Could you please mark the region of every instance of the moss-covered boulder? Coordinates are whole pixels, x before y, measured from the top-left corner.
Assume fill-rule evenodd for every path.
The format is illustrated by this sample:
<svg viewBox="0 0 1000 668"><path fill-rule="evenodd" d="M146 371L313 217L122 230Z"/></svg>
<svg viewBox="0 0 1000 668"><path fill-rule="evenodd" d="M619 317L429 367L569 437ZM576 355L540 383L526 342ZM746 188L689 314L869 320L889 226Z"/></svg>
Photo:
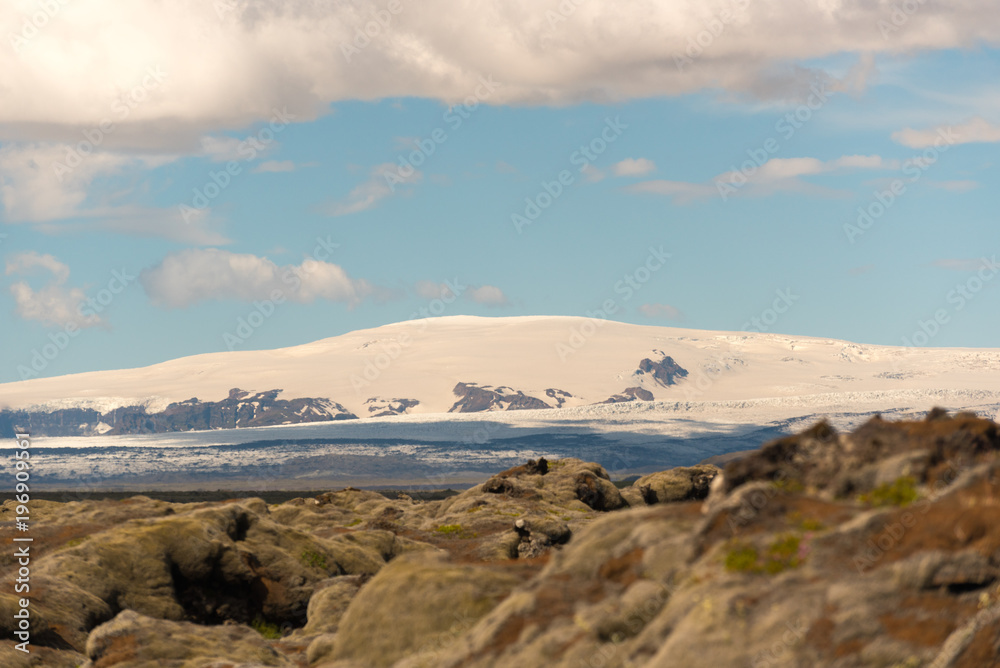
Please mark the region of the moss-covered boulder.
<svg viewBox="0 0 1000 668"><path fill-rule="evenodd" d="M387 667L407 655L431 651L452 641L495 607L521 581L517 576L478 565L456 564L436 552L402 556L381 570L355 597L341 620L331 653L325 657L314 657L320 664L342 660L354 661L373 668Z"/></svg>
<svg viewBox="0 0 1000 668"><path fill-rule="evenodd" d="M708 496L712 482L721 471L718 467L711 465L697 465L690 467L679 467L641 477L633 485L640 493L647 504L666 503L704 499Z"/></svg>
<svg viewBox="0 0 1000 668"><path fill-rule="evenodd" d="M272 648L260 633L246 626L233 624L208 627L186 622L177 622L151 618L129 610L121 613L92 632L86 646L87 668L204 668L237 665L286 667L294 665Z"/></svg>

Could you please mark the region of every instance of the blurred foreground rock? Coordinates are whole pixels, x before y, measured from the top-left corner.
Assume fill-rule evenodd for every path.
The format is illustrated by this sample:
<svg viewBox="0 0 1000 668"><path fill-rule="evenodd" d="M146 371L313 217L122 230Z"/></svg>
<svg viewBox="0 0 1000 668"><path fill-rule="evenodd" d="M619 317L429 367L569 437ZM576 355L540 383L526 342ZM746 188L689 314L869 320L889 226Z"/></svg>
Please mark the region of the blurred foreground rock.
<svg viewBox="0 0 1000 668"><path fill-rule="evenodd" d="M434 668L698 666L975 667L998 665L1000 640L1000 432L996 423L965 413L953 416L937 410L921 421L893 423L874 418L848 435L822 423L717 467L685 467L647 475L619 491L602 466L573 459L527 462L442 501L422 502L348 489L274 505L255 499L221 503L173 504L147 499L33 504L40 528L32 564L32 655L13 650L13 556L0 554L5 583L0 592L0 666L179 667L319 666L325 668ZM11 527L15 503L0 507L0 521Z"/></svg>

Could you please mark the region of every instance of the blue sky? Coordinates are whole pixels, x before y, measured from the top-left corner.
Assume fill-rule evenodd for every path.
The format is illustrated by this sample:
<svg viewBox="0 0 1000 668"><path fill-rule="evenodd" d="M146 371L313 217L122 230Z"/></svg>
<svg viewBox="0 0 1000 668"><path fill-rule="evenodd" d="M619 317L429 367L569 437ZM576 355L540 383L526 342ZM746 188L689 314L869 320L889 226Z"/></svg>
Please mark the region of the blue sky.
<svg viewBox="0 0 1000 668"><path fill-rule="evenodd" d="M679 29L664 16L595 36L582 28L589 5L555 25L557 46L541 46L512 63L504 37L470 25L469 42L421 23L423 8L406 8L347 64L340 48L379 4L319 3L312 29L260 8L255 29L248 20L254 6L242 3L203 24L232 38L232 47L215 54L227 67L202 66L170 50L172 24L152 2L110 21L122 44L101 47L83 32L103 3L82 0L28 33L33 2L1 19L4 34L31 34L0 57L0 85L22 93L0 105L0 241L2 334L0 381L148 364L197 353L282 347L407 319L432 306L445 315L585 315L613 299L618 321L717 330L753 329L882 344L995 347L1000 316L1000 227L996 226L996 149L1000 136L999 59L973 15L917 15L883 39L871 14L868 39L851 42L810 14L818 42L760 55L779 28L752 4L687 66L676 70L673 57L712 23L704 8ZM64 47L72 37L105 69L75 74ZM526 5L505 17L523 36L550 29L527 20L541 11ZM930 20L953 22L953 43L942 43ZM128 59L138 34L160 49ZM608 41L607 63L588 51L599 38ZM460 74L425 64L420 55L434 54ZM331 68L295 67L297 56L334 64ZM424 51L400 56L397 49L419 37ZM95 147L71 165L73 151L98 138ZM269 21L277 34L262 44L259 24ZM653 56L660 60L658 76L642 70ZM327 49L324 61L301 44ZM532 221L530 200L545 206ZM399 168L415 156L415 171Z"/></svg>

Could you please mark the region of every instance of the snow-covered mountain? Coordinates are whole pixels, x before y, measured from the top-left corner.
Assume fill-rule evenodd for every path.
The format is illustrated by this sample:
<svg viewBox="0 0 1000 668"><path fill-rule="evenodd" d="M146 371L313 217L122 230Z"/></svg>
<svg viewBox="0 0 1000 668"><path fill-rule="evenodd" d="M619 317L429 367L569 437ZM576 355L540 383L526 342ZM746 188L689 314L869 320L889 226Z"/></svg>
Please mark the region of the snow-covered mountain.
<svg viewBox="0 0 1000 668"><path fill-rule="evenodd" d="M169 414L172 421L154 424L147 432L295 423L306 421L460 412L548 409L569 415L601 403L628 404L619 411L669 410L731 412L769 407L786 416L831 410L875 411L903 407L924 409L941 402L958 408L1000 402L1000 349L962 349L883 347L836 340L763 333L704 331L628 324L574 317L486 317L455 316L402 322L283 349L213 353L177 359L144 368L95 372L0 384L0 410L42 413L61 410L59 420L91 420L91 434L117 429L120 415ZM277 405L281 412L263 415Z"/></svg>

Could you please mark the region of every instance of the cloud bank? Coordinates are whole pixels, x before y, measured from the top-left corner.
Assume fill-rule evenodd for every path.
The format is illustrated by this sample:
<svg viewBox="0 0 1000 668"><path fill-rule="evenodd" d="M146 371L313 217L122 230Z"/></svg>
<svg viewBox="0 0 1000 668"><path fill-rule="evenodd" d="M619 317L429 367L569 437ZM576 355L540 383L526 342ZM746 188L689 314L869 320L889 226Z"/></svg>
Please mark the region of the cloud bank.
<svg viewBox="0 0 1000 668"><path fill-rule="evenodd" d="M140 281L151 301L156 305L171 308L180 308L205 300L229 300L248 301L283 298L295 302L309 303L318 300L339 302L354 306L375 292L375 288L364 279L353 279L338 265L309 258L296 265L279 266L267 258L210 248L206 249L189 249L169 255L159 264L140 273Z"/></svg>
<svg viewBox="0 0 1000 668"><path fill-rule="evenodd" d="M0 140L76 141L84 131L108 119L116 124L106 143L136 147L197 145L212 129L244 127L285 107L300 120L313 119L341 100L415 96L456 103L473 94L481 77L491 76L504 85L489 101L496 104L569 104L585 100L600 102L718 89L771 100L796 97L804 81L827 75L794 64L845 53L862 55L959 48L1000 42L1000 16L988 0L969 0L956 5L922 4L902 25L888 33L879 25L892 21L893 2L852 0L678 0L674 1L494 0L460 4L447 0L401 0L390 13L387 1L277 0L173 1L55 0L51 3L11 0L0 14L0 31L10 43L0 56Z"/></svg>

